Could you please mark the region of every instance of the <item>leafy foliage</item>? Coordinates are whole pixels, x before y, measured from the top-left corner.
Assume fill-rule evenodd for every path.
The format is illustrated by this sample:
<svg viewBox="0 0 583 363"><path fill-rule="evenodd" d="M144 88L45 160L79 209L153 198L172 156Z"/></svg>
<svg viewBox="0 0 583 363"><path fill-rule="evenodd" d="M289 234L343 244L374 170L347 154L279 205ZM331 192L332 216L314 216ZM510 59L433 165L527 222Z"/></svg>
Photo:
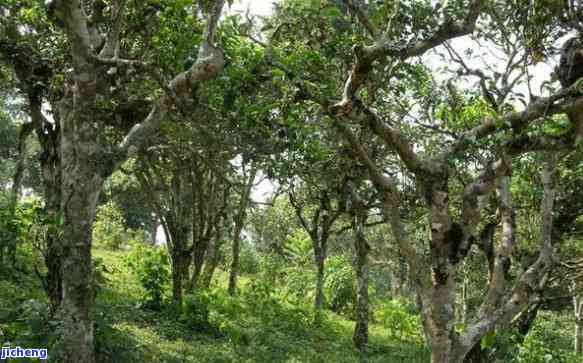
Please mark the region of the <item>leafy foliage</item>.
<svg viewBox="0 0 583 363"><path fill-rule="evenodd" d="M420 342L423 340L422 331L420 320L415 310L411 308L411 303L406 301L398 300L389 300L382 303L376 308L375 318L385 326L389 331L389 335L394 339L402 341L416 341Z"/></svg>
<svg viewBox="0 0 583 363"><path fill-rule="evenodd" d="M350 262L345 256L333 256L327 260L326 269L326 277L325 290L329 306L332 311L346 314L353 317L356 300L355 274Z"/></svg>
<svg viewBox="0 0 583 363"><path fill-rule="evenodd" d="M96 245L100 245L112 249L119 249L126 243L129 236L122 213L120 209L115 202L110 201L103 205L99 206L97 212L93 230L93 238Z"/></svg>
<svg viewBox="0 0 583 363"><path fill-rule="evenodd" d="M168 256L165 250L161 247L147 246L143 244L136 244L125 258L124 261L126 265L137 277L145 292L145 300L141 305L146 308L157 310L161 309L163 304L164 292L170 275L169 270Z"/></svg>
<svg viewBox="0 0 583 363"><path fill-rule="evenodd" d="M199 331L204 330L209 327L209 314L210 316L209 308L210 298L206 291L197 291L197 293L185 295L183 310L180 320L190 326L194 329Z"/></svg>

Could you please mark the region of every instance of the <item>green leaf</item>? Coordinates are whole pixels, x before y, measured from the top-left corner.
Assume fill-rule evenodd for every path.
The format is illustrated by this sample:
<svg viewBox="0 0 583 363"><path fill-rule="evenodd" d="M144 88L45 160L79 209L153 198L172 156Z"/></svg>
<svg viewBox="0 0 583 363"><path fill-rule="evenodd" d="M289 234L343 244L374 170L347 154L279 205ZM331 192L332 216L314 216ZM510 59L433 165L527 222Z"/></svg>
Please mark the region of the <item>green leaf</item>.
<svg viewBox="0 0 583 363"><path fill-rule="evenodd" d="M496 340L496 333L495 331L491 331L482 338L480 344L482 349L487 349L485 348L491 347L495 344Z"/></svg>
<svg viewBox="0 0 583 363"><path fill-rule="evenodd" d="M335 18L338 17L342 17L343 14L342 13L336 6L330 5L328 6L327 6L322 10L321 14L327 17Z"/></svg>

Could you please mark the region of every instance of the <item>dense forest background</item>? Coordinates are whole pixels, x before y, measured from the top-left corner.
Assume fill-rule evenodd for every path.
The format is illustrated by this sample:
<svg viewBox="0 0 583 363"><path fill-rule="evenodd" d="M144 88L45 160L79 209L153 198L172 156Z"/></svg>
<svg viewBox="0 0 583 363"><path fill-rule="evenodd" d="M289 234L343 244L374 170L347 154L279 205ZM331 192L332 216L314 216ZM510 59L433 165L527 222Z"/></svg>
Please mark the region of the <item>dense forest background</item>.
<svg viewBox="0 0 583 363"><path fill-rule="evenodd" d="M2 346L49 349L49 361L62 362L577 362L583 361L583 75L583 2L576 0L276 0L267 16L260 16L224 0L3 0L0 4L0 338Z"/></svg>

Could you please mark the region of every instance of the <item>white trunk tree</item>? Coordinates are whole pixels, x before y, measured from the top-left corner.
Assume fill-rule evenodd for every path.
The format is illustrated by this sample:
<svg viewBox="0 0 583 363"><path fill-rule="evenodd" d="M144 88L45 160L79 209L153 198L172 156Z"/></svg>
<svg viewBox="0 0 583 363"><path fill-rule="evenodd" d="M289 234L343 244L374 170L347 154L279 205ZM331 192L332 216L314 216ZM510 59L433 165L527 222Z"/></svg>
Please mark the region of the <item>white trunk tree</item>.
<svg viewBox="0 0 583 363"><path fill-rule="evenodd" d="M121 27L125 2L121 0L112 1L112 24L107 34L101 35L88 19L81 0L56 0L50 6L64 26L70 45L70 53L73 67L64 91L65 95L59 104L59 113L61 118L60 145L62 173L61 190L61 207L64 217L62 249L63 295L59 313L61 324L59 345L61 350L59 358L65 362L93 362L93 325L90 315L93 297L91 286L92 265L91 258L91 234L97 201L105 179L125 160L148 142L149 137L158 129L166 114L172 111L176 99L188 97L193 86L216 76L223 68L225 63L223 52L214 45L217 24L223 7L223 0L212 1L207 13L207 22L196 62L186 71L177 75L167 86L166 93L154 102L152 109L144 121L134 126L121 143L113 149L104 145L103 121L98 116L99 101L107 97L99 86L105 72L114 67L149 67L145 61L119 59ZM99 52L97 44L103 44Z"/></svg>

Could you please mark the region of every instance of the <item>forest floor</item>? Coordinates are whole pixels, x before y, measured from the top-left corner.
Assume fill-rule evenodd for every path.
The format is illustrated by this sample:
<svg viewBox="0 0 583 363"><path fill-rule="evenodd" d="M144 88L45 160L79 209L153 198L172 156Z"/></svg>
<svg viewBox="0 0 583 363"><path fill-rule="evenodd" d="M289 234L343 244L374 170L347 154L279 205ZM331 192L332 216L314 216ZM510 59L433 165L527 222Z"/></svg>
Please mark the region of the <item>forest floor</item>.
<svg viewBox="0 0 583 363"><path fill-rule="evenodd" d="M144 294L135 276L130 273L123 263L124 252L94 250L94 256L101 259L105 280L101 282L94 311L96 326L96 346L99 362L335 362L429 362L428 354L421 343L391 338L386 327L374 324L370 325L370 346L364 354L355 350L351 341L354 322L334 313L327 313L318 327L313 325L308 307L301 308L280 303L268 304L254 304L248 299L239 298L233 299L223 294L221 304L214 302L210 314L214 325L203 329L194 329L173 314L139 308ZM0 342L18 344L31 347L50 343L50 335L38 310L42 304L34 303L46 301L40 283L32 271L22 271L13 276L0 276ZM219 291L226 278L220 271L218 279ZM212 311L216 306L220 306L219 312ZM242 285L249 281L243 278Z"/></svg>

